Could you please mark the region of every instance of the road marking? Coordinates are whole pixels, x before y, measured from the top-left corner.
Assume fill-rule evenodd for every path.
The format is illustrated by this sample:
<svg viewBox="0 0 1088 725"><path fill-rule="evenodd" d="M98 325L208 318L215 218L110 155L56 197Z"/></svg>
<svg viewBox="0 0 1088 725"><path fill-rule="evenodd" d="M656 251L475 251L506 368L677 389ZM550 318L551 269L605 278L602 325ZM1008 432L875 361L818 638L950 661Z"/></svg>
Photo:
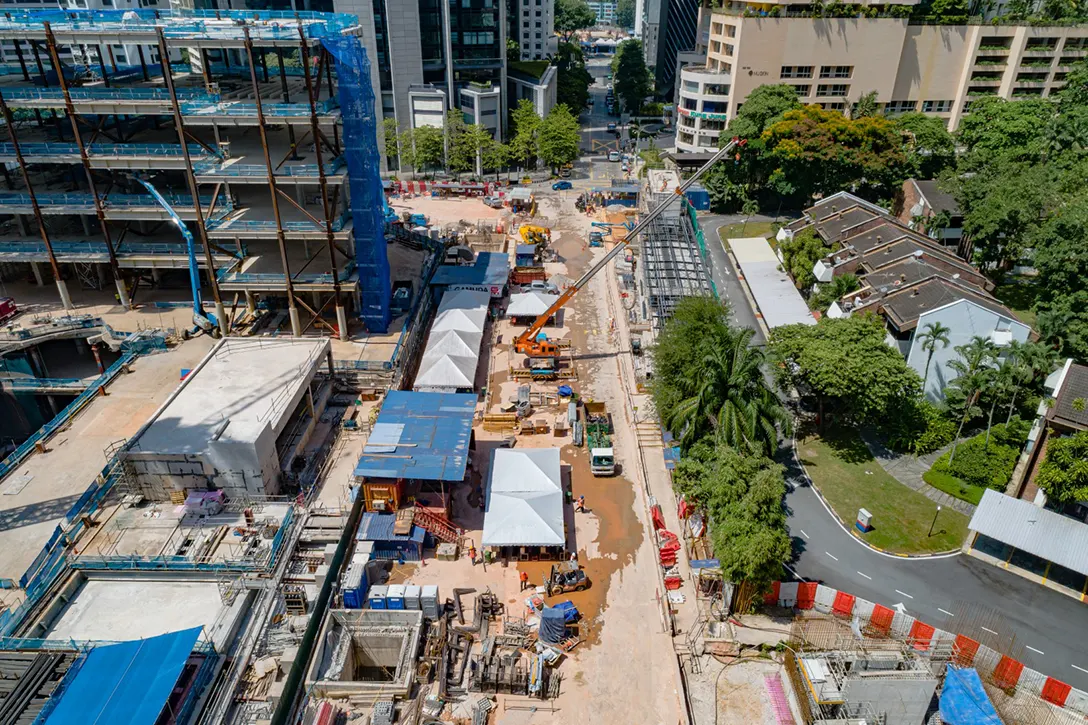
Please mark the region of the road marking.
<svg viewBox="0 0 1088 725"><path fill-rule="evenodd" d="M806 539L810 537L808 535L803 529L799 529L800 532Z"/></svg>
<svg viewBox="0 0 1088 725"><path fill-rule="evenodd" d="M939 611L951 617L956 615L948 611L938 607L938 611Z"/></svg>
<svg viewBox="0 0 1088 725"><path fill-rule="evenodd" d="M895 592L900 594L908 598L913 599L914 597L900 590L896 589Z"/></svg>
<svg viewBox="0 0 1088 725"><path fill-rule="evenodd" d="M1078 670L1087 674L1088 674L1088 669L1085 669L1074 664L1073 663L1072 667Z"/></svg>
<svg viewBox="0 0 1088 725"><path fill-rule="evenodd" d="M838 561L838 558L826 551L825 550L825 554L831 558L836 561Z"/></svg>
<svg viewBox="0 0 1088 725"><path fill-rule="evenodd" d="M858 571L857 572L858 574L864 577L869 580L872 580L872 577L862 572Z"/></svg>
<svg viewBox="0 0 1088 725"><path fill-rule="evenodd" d="M1029 645L1025 645L1027 649L1031 650L1041 655L1044 655L1045 653Z"/></svg>
<svg viewBox="0 0 1088 725"><path fill-rule="evenodd" d="M980 626L981 629L985 631L994 635L998 635L998 632L995 631L988 628L984 626Z"/></svg>

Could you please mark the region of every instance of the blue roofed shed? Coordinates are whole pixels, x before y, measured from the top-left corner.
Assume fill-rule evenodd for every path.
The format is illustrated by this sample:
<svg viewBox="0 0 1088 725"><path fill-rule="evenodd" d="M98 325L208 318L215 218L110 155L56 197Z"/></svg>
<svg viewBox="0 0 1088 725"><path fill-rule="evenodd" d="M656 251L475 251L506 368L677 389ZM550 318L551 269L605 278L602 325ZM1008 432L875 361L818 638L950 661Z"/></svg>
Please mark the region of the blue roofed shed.
<svg viewBox="0 0 1088 725"><path fill-rule="evenodd" d="M464 480L472 437L472 423L478 396L473 394L390 391L387 395L363 452L354 470L355 477L457 482Z"/></svg>
<svg viewBox="0 0 1088 725"><path fill-rule="evenodd" d="M501 297L509 275L509 257L508 253L490 252L479 252L473 265L442 265L435 271L431 282L433 286L470 285L488 289L492 297Z"/></svg>
<svg viewBox="0 0 1088 725"><path fill-rule="evenodd" d="M45 725L84 725L88 723L108 723L112 725L154 725L170 698L201 632L198 627L144 639L95 647L62 687L55 705L44 721Z"/></svg>
<svg viewBox="0 0 1088 725"><path fill-rule="evenodd" d="M359 541L369 541L374 543L374 558L394 559L401 558L411 561L420 561L422 557L426 532L422 527L412 524L408 534L397 534L395 530L397 519L396 514L370 513L363 513L355 539Z"/></svg>

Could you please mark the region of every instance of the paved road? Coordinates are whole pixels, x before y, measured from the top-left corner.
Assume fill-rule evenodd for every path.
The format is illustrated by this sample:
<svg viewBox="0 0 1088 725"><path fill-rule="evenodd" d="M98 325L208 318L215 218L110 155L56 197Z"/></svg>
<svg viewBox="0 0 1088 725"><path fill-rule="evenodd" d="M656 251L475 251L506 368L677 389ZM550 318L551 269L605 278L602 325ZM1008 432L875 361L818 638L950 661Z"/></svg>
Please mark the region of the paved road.
<svg viewBox="0 0 1088 725"><path fill-rule="evenodd" d="M711 275L719 295L729 302L733 324L751 328L756 331L752 341L752 345L763 346L766 341L758 326L754 312L747 300L736 270L731 263L725 250L724 243L719 234L719 228L743 221L743 215L709 215L700 218L708 252L711 259Z"/></svg>

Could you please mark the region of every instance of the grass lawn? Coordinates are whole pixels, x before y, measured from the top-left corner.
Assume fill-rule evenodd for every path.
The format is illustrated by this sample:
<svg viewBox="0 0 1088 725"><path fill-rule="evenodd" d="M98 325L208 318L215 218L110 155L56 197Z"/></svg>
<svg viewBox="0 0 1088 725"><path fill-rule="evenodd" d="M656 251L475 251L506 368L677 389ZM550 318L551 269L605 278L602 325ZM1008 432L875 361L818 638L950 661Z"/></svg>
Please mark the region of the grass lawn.
<svg viewBox="0 0 1088 725"><path fill-rule="evenodd" d="M720 234L723 241L730 238L753 237L768 237L772 235L773 229L773 222L749 221L746 226L742 222L725 226L720 229ZM772 237L770 241L773 247L775 245L775 241Z"/></svg>
<svg viewBox="0 0 1088 725"><path fill-rule="evenodd" d="M1008 282L997 286L993 292L994 296L1010 308L1020 321L1032 327L1035 326L1036 316L1032 308L1038 295L1038 288L1032 281L1010 277Z"/></svg>
<svg viewBox="0 0 1088 725"><path fill-rule="evenodd" d="M978 505L986 488L968 483L953 475L940 471L930 470L923 474L923 479L930 485L952 496L965 501L974 505Z"/></svg>
<svg viewBox="0 0 1088 725"><path fill-rule="evenodd" d="M893 552L908 554L930 553L958 549L966 536L968 517L946 508L941 511L932 536L927 536L937 505L926 497L896 481L872 457L862 441L852 431L836 432L827 431L822 436L812 435L798 441L798 454L817 487L838 515L848 526L852 526L859 508L866 508L873 516L873 530L860 536L873 546Z"/></svg>

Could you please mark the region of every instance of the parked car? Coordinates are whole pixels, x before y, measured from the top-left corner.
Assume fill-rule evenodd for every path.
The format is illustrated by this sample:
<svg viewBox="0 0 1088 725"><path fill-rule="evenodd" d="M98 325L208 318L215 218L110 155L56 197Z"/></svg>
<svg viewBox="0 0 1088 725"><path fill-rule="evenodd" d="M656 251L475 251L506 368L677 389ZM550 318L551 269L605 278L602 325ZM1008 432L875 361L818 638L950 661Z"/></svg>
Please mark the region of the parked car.
<svg viewBox="0 0 1088 725"><path fill-rule="evenodd" d="M558 288L553 284L543 280L533 280L528 286L528 290L543 292L551 294L558 294Z"/></svg>
<svg viewBox="0 0 1088 725"><path fill-rule="evenodd" d="M609 162L616 162L620 161L622 157L619 151L610 151L608 157Z"/></svg>
<svg viewBox="0 0 1088 725"><path fill-rule="evenodd" d="M503 201L500 197L494 196L486 196L482 199L486 205L491 208L500 209L503 207Z"/></svg>
<svg viewBox="0 0 1088 725"><path fill-rule="evenodd" d="M552 184L552 189L557 191L562 190L568 190L573 188L573 184L569 181L565 180L561 180Z"/></svg>
<svg viewBox="0 0 1088 725"><path fill-rule="evenodd" d="M609 122L607 125L607 130L611 132L611 131L615 131L617 128L617 124L614 122Z"/></svg>

